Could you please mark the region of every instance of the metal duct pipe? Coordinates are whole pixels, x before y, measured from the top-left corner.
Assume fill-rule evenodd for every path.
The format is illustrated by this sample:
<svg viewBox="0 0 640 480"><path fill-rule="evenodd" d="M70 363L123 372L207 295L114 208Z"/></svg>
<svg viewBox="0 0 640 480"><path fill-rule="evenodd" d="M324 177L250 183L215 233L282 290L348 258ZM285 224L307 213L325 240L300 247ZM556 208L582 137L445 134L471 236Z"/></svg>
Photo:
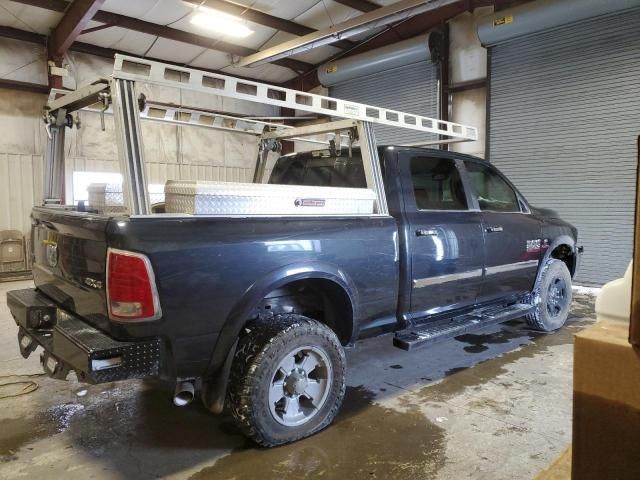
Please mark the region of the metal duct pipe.
<svg viewBox="0 0 640 480"><path fill-rule="evenodd" d="M478 35L481 42L484 46L490 46L529 34L546 30L594 17L613 13L640 6L640 0L538 0L538 1L526 3L516 7L496 12L479 20L478 25Z"/></svg>
<svg viewBox="0 0 640 480"><path fill-rule="evenodd" d="M357 78L403 66L432 59L432 51L437 47L440 34L429 33L415 37L380 48L332 62L325 63L318 68L318 77L322 85L326 87L333 86Z"/></svg>

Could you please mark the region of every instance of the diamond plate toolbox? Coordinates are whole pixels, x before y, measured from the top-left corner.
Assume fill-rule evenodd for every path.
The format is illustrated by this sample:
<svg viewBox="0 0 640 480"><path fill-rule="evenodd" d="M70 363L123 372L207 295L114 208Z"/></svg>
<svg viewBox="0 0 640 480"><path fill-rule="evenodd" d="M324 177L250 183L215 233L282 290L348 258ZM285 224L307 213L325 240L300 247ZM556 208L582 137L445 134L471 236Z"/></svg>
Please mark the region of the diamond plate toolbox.
<svg viewBox="0 0 640 480"><path fill-rule="evenodd" d="M192 181L168 181L165 186L166 212L176 214L211 215L336 215L373 214L376 197L372 190L361 188L348 188L239 183Z"/></svg>

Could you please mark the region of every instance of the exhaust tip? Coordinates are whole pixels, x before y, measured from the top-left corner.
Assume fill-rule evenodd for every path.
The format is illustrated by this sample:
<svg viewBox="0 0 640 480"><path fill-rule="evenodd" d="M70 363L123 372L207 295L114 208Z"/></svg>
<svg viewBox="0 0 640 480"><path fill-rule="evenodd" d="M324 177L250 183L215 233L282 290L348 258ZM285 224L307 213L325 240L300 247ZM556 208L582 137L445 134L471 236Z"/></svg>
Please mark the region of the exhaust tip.
<svg viewBox="0 0 640 480"><path fill-rule="evenodd" d="M188 381L180 382L176 387L173 399L174 405L180 407L185 406L189 404L194 400L195 396L195 388L193 383Z"/></svg>

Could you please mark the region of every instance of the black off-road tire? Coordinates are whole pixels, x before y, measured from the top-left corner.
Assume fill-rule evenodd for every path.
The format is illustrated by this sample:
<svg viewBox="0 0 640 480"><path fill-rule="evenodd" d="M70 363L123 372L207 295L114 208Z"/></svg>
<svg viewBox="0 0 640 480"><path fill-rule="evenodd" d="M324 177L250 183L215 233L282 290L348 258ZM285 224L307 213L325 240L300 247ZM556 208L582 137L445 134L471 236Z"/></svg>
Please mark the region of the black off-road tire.
<svg viewBox="0 0 640 480"><path fill-rule="evenodd" d="M261 446L270 447L290 443L314 434L331 424L340 409L345 393L346 358L340 342L333 331L324 324L300 315L284 314L268 320L258 320L250 322L245 329L245 333L239 340L231 369L227 394L227 404L237 425L245 435ZM290 352L301 346L310 346L324 350L332 368L331 384L325 401L314 416L300 426L286 426L276 421L269 407L269 388L280 361Z"/></svg>
<svg viewBox="0 0 640 480"><path fill-rule="evenodd" d="M532 301L536 306L535 310L526 316L527 323L532 329L548 332L557 330L564 326L569 314L572 298L571 279L571 275L565 263L556 259L549 259L542 268L543 270L532 294ZM559 285L563 293L562 304L558 307L553 300L553 295L550 293L554 285Z"/></svg>

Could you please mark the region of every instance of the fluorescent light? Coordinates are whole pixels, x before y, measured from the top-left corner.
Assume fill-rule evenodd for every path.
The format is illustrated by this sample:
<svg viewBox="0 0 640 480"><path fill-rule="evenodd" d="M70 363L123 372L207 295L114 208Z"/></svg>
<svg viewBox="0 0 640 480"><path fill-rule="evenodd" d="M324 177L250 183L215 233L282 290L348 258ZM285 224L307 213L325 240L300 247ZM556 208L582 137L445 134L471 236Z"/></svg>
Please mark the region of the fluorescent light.
<svg viewBox="0 0 640 480"><path fill-rule="evenodd" d="M208 8L201 8L196 10L191 18L191 23L197 26L211 30L222 34L239 38L244 38L254 33L254 31L247 27L241 20L234 16Z"/></svg>

